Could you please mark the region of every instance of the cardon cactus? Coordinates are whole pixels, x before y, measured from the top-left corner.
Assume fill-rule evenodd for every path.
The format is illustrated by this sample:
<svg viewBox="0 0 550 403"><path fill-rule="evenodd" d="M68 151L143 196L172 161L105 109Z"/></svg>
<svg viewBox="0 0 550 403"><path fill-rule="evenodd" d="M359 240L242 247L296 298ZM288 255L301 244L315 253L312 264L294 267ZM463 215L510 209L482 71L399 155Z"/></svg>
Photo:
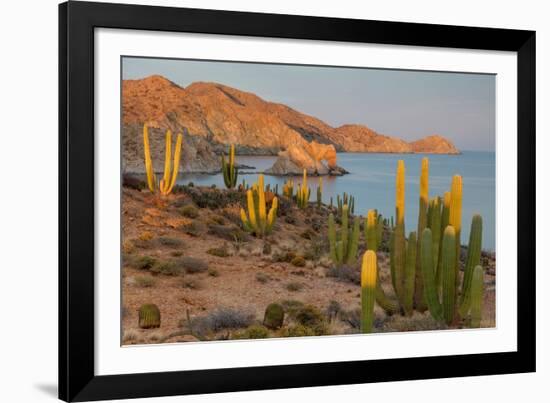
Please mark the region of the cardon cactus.
<svg viewBox="0 0 550 403"><path fill-rule="evenodd" d="M459 263L461 243L461 230L462 208L462 178L460 175L456 175L452 178L451 191L451 196L449 214L449 225L452 225L455 231L456 238L455 251L455 286L458 286L459 274ZM458 287L455 290L455 298L458 298Z"/></svg>
<svg viewBox="0 0 550 403"><path fill-rule="evenodd" d="M417 233L420 236L427 225L428 220L429 188L429 162L428 158L422 158L421 169L419 195L419 211ZM420 254L420 242L417 246L415 278L414 299L414 305L416 310L423 312L426 310L426 304L424 300L423 289Z"/></svg>
<svg viewBox="0 0 550 403"><path fill-rule="evenodd" d="M483 296L483 290L484 286L483 277L483 268L479 265L474 268L472 275L471 285L470 292L471 296L470 297L471 302L470 307L471 310L470 315L470 325L472 328L476 328L480 327L481 318L482 314Z"/></svg>
<svg viewBox="0 0 550 403"><path fill-rule="evenodd" d="M393 233L393 252L391 257L393 268L395 288L396 293L401 304L403 307L403 286L405 274L406 252L405 225L404 221L405 203L405 166L403 160L399 160L397 165L396 184L396 216L395 229Z"/></svg>
<svg viewBox="0 0 550 403"><path fill-rule="evenodd" d="M443 319L442 312L442 307L439 298L435 278L435 270L433 256L433 243L432 230L429 228L425 228L423 232L420 244L421 266L424 283L424 296L429 310L433 318L439 321Z"/></svg>
<svg viewBox="0 0 550 403"><path fill-rule="evenodd" d="M228 189L232 189L236 186L238 174L238 169L235 165L235 148L233 144L230 146L229 161L230 162L226 162L223 152L221 158L222 171L225 185Z"/></svg>
<svg viewBox="0 0 550 403"><path fill-rule="evenodd" d="M362 333L371 333L374 319L374 307L377 278L377 260L376 253L371 250L367 250L363 256L361 272L361 329Z"/></svg>
<svg viewBox="0 0 550 403"><path fill-rule="evenodd" d="M263 174L259 175L258 183L255 183L251 189L247 191L247 200L248 214L241 208L240 213L244 228L248 231L254 233L256 236L261 237L271 232L275 223L278 204L278 200L277 197L273 197L271 208L266 215L266 200Z"/></svg>
<svg viewBox="0 0 550 403"><path fill-rule="evenodd" d="M329 216L328 234L330 250L330 255L331 259L336 266L340 266L345 263L350 264L354 263L357 255L360 230L360 220L358 216L354 218L353 228L350 235L349 222L348 205L343 205L342 224L339 233L337 233L335 223L334 216L331 212Z"/></svg>
<svg viewBox="0 0 550 403"><path fill-rule="evenodd" d="M319 181L316 194L317 198L317 207L320 208L322 203L323 182L322 177L321 176L320 178L319 176Z"/></svg>
<svg viewBox="0 0 550 403"><path fill-rule="evenodd" d="M310 195L310 190L308 186L307 185L307 170L303 169L303 180L299 187L298 188L296 196L296 199L298 207L303 208L307 207L309 201Z"/></svg>
<svg viewBox="0 0 550 403"><path fill-rule="evenodd" d="M288 197L286 198L292 199L294 194L294 183L292 179L290 179L286 181L283 186L283 196Z"/></svg>
<svg viewBox="0 0 550 403"><path fill-rule="evenodd" d="M182 143L183 138L181 132L177 137L173 160L173 166L172 163L172 154L171 150L172 144L172 135L170 130L167 130L165 137L165 161L163 177L157 184L157 178L153 167L153 163L151 158L148 131L147 125L144 125L143 132L144 154L147 182L149 190L153 193L157 191L164 196L168 195L172 190L176 182L179 171Z"/></svg>
<svg viewBox="0 0 550 403"><path fill-rule="evenodd" d="M482 232L482 219L480 215L476 214L472 218L468 248L467 258L465 267L461 293L460 306L459 311L462 317L466 315L470 306L471 286L474 269L479 265L481 256Z"/></svg>
<svg viewBox="0 0 550 403"><path fill-rule="evenodd" d="M413 304L415 285L416 256L417 251L416 232L410 232L407 244L406 260L404 276L402 302L403 300L403 309L406 315L412 315L413 309Z"/></svg>
<svg viewBox="0 0 550 403"><path fill-rule="evenodd" d="M283 326L284 319L284 315L285 315L283 307L279 304L275 303L270 303L267 307L265 311L263 323L264 326L270 329L277 329Z"/></svg>
<svg viewBox="0 0 550 403"><path fill-rule="evenodd" d="M143 329L159 328L161 324L161 317L159 308L154 304L145 304L140 307L138 316L139 318L139 327Z"/></svg>
<svg viewBox="0 0 550 403"><path fill-rule="evenodd" d="M456 233L453 226L449 225L445 230L442 245L442 259L441 266L442 270L441 274L442 278L442 298L443 316L445 321L448 325L452 323L455 317L456 277L455 269L456 265Z"/></svg>

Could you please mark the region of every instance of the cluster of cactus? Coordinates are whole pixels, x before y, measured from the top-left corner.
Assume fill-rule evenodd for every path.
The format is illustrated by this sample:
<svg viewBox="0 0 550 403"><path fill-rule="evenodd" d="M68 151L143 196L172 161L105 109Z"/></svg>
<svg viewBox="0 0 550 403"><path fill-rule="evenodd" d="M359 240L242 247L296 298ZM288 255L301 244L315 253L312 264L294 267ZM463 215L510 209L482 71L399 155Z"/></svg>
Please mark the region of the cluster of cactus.
<svg viewBox="0 0 550 403"><path fill-rule="evenodd" d="M232 189L236 186L237 182L238 174L238 169L235 165L235 149L234 144L230 145L229 160L230 161L226 162L224 154L222 152L221 160L221 164L223 177L225 185L228 189Z"/></svg>
<svg viewBox="0 0 550 403"><path fill-rule="evenodd" d="M143 133L144 155L147 180L148 189L153 193L158 192L164 196L168 195L172 190L176 182L178 176L183 137L181 133L177 136L172 165L172 154L171 150L172 144L172 135L170 130L167 130L165 137L165 158L164 173L162 178L159 182L154 171L150 150L148 128L146 123L143 128Z"/></svg>
<svg viewBox="0 0 550 403"><path fill-rule="evenodd" d="M310 195L310 190L308 186L307 185L307 172L304 168L303 173L303 178L302 182L298 187L296 195L296 200L298 207L303 209L303 208L307 207L309 201Z"/></svg>
<svg viewBox="0 0 550 403"><path fill-rule="evenodd" d="M319 181L316 193L316 197L317 207L320 208L322 204L322 198L323 186L323 182L322 177L319 177Z"/></svg>
<svg viewBox="0 0 550 403"><path fill-rule="evenodd" d="M330 257L333 263L338 267L346 264L350 265L355 263L357 255L360 230L360 218L355 216L352 230L349 227L349 207L345 204L342 208L341 227L339 232L337 233L334 215L332 213L329 215L328 230L328 234L330 249Z"/></svg>
<svg viewBox="0 0 550 403"><path fill-rule="evenodd" d="M459 318L466 318L470 313L470 327L479 326L483 291L483 270L480 265L482 230L482 220L480 215L473 215L466 264L461 288L459 282L459 270L461 218L462 212L462 178L456 174L452 180L451 191L445 193L443 199L436 197L430 200L428 196L428 160L423 158L421 171L418 231L421 235L417 242L417 232L411 232L407 238L405 234L404 214L405 210L405 167L403 161L398 161L396 181L396 206L395 223L390 241L390 264L392 283L397 300L388 298L378 283L375 294L377 303L389 313L400 312L410 316L415 309L422 312L428 309L434 318L449 325L453 323ZM376 214L372 209L367 216L366 230L367 246L369 250L377 251L378 246Z"/></svg>
<svg viewBox="0 0 550 403"><path fill-rule="evenodd" d="M343 205L348 205L350 213L354 215L354 211L355 201L354 196L350 195L349 195L345 192L344 192L342 197L339 196L341 195L337 195L337 201L338 215L341 216L342 214L342 209Z"/></svg>
<svg viewBox="0 0 550 403"><path fill-rule="evenodd" d="M292 179L290 179L286 181L283 186L283 196L287 197L288 199L292 199L294 195L294 183Z"/></svg>
<svg viewBox="0 0 550 403"><path fill-rule="evenodd" d="M258 237L262 237L272 231L276 219L278 203L278 199L270 191L271 197L272 195L271 207L267 213L267 207L266 194L264 184L264 178L261 173L258 178L258 182L254 184L251 189L247 190L247 203L248 215L242 207L240 211L241 218L244 228Z"/></svg>

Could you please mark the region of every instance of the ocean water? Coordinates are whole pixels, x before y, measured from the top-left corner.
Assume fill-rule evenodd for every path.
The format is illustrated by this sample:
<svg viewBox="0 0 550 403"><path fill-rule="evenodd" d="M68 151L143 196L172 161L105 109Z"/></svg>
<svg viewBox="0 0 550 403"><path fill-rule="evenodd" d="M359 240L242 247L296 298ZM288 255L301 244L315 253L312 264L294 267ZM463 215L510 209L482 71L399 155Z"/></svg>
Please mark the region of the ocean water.
<svg viewBox="0 0 550 403"><path fill-rule="evenodd" d="M323 202L329 203L331 195L336 205L336 195L346 192L355 196L355 214L365 215L369 209L376 209L387 218L395 214L395 172L398 159L404 159L406 169L406 209L405 221L406 231L416 231L419 204L419 179L422 155L414 154L338 153L338 164L351 173L340 177L323 177ZM483 218L483 235L482 248L495 251L495 176L496 172L495 153L466 151L459 155L429 155L430 166L429 189L430 197L441 195L450 188L452 176L456 174L463 176L462 244L468 243L471 217L478 212ZM244 179L249 183L255 182L258 172L269 168L275 160L275 156L237 156L238 163L256 167L239 173L239 183ZM178 184L186 184L191 181L196 185L207 186L213 184L224 187L222 174L211 175L203 174L188 174L179 176ZM279 184L279 191L287 178L265 175L265 182L272 185ZM312 191L310 201L315 200L315 192L318 179L310 176L308 182ZM295 181L301 181L301 177L296 177Z"/></svg>

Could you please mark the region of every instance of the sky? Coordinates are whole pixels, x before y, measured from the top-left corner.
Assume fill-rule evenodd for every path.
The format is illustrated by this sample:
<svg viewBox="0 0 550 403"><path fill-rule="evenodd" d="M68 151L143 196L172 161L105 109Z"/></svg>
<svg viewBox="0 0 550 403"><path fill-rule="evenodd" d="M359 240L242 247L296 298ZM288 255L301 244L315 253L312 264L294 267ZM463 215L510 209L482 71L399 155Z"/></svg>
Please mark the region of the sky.
<svg viewBox="0 0 550 403"><path fill-rule="evenodd" d="M137 79L156 74L161 75L183 87L198 81L216 82L241 90L254 93L267 101L282 103L292 108L320 119L334 127L346 124L363 124L379 133L398 137L410 142L431 134L439 134L448 138L462 151L471 150L495 151L495 75L356 68L206 61L175 59L132 58L124 57L122 67L122 79Z"/></svg>

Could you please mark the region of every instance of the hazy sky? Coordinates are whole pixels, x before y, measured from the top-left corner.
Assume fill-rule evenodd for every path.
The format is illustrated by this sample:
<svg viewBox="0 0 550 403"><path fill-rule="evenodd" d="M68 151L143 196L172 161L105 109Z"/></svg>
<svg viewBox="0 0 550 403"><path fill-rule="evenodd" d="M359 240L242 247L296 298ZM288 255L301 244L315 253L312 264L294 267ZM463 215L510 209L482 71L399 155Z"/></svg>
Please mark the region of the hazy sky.
<svg viewBox="0 0 550 403"><path fill-rule="evenodd" d="M123 79L136 79L155 74L161 75L183 87L197 81L217 82L248 92L252 92L266 100L285 104L299 111L316 117L335 127L345 124L363 124L382 134L392 135L411 141L432 134L440 134L452 140L460 150L495 150L495 75L447 73L356 68L307 66L159 59L123 58Z"/></svg>

